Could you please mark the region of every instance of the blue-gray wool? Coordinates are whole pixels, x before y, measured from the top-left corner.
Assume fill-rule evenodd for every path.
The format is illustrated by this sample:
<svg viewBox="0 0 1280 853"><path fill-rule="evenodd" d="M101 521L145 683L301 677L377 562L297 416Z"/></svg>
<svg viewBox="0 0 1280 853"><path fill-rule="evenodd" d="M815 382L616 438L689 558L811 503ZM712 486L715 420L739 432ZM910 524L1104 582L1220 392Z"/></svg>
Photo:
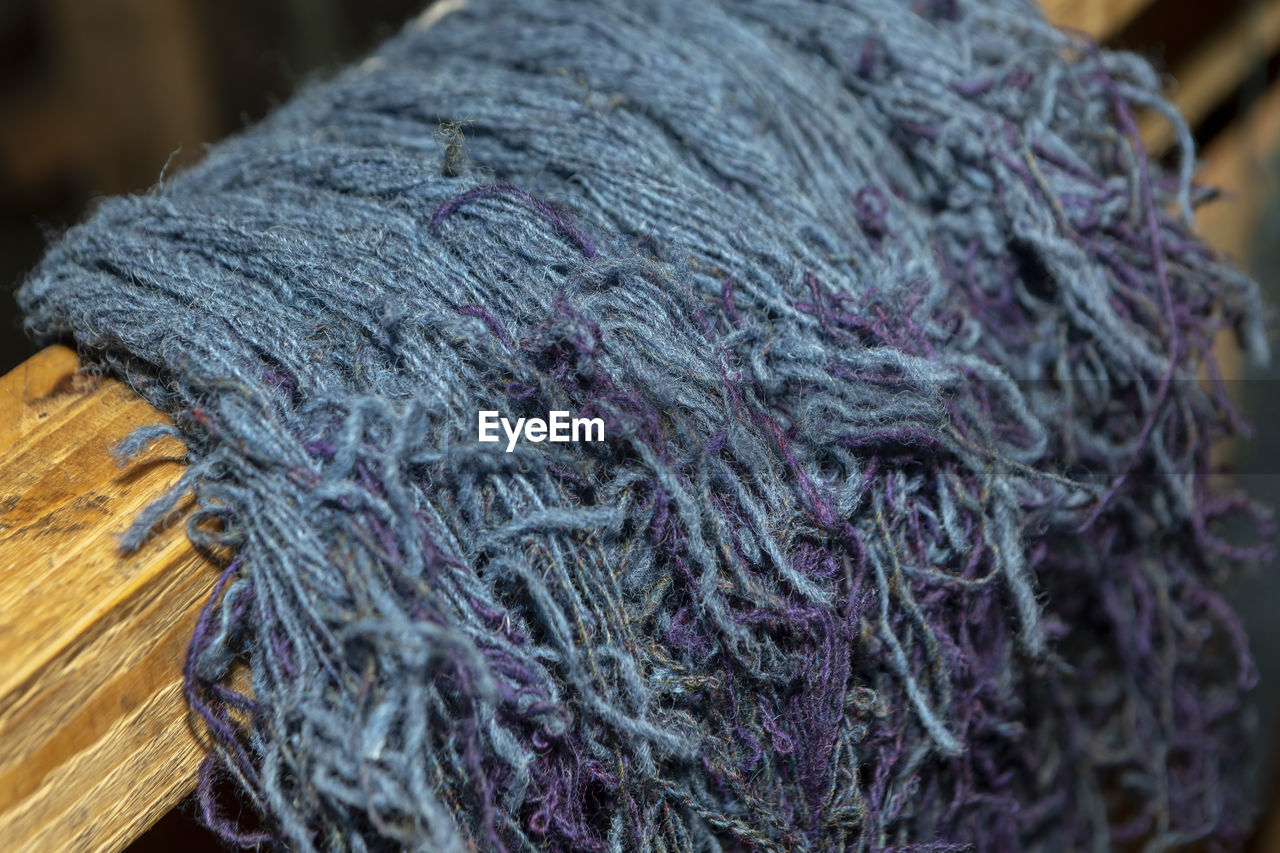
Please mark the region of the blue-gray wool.
<svg viewBox="0 0 1280 853"><path fill-rule="evenodd" d="M39 338L73 338L87 360L121 377L174 421L133 435L124 456L171 431L189 446L188 473L124 538L134 548L193 491L189 535L225 565L190 645L186 693L212 745L199 777L204 818L229 840L301 851L955 851L1167 849L1202 839L1226 848L1246 834L1251 816L1235 781L1245 748L1238 702L1255 677L1241 629L1217 589L1226 573L1267 550L1224 543L1223 523L1258 512L1209 486L1211 444L1238 426L1211 364L1214 337L1232 328L1257 358L1266 355L1256 287L1193 236L1190 137L1146 62L1052 29L1028 0L452 0L435 6L365 61L300 96L143 196L109 199L57 241L18 295ZM481 411L516 420L561 412L602 425L601 442L479 442ZM1173 170L1147 160L1133 122L1138 109L1166 114L1183 148ZM247 665L252 693L236 692L233 672Z"/></svg>

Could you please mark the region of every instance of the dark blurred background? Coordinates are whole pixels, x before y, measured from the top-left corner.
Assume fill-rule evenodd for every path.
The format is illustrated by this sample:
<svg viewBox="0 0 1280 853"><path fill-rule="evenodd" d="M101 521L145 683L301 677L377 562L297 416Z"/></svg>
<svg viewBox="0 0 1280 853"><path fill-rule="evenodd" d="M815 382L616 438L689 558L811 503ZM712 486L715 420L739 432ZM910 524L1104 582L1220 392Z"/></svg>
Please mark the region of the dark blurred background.
<svg viewBox="0 0 1280 853"><path fill-rule="evenodd" d="M0 286L0 371L6 371L34 351L22 332L11 292L41 254L49 236L76 222L95 197L147 189L167 164L171 170L200 157L204 146L257 120L305 81L360 56L426 5L425 0L0 0Z"/></svg>
<svg viewBox="0 0 1280 853"><path fill-rule="evenodd" d="M0 323L0 372L6 372L36 350L22 332L12 293L52 237L81 218L96 197L148 189L162 173L198 160L206 145L257 120L303 83L358 57L427 5L427 0L0 0ZM1043 0L1054 16L1082 26L1123 8L1122 23L1101 33L1108 44L1139 50L1166 72L1173 101L1189 118L1206 159L1207 180L1228 185L1236 204L1205 213L1205 236L1255 271L1277 303L1280 290L1280 252L1268 235L1280 234L1280 206L1273 191L1280 152L1280 31L1280 0ZM1247 413L1261 428L1250 451L1234 451L1241 482L1269 506L1280 503L1280 398L1269 391L1280 372L1248 368L1228 352L1224 359L1238 396ZM1274 571L1239 580L1235 597L1245 616L1265 680L1252 700L1259 720L1259 754L1272 754L1280 673L1280 584ZM193 805L187 801L131 846L132 853L173 850L180 843L188 853L222 849L195 821ZM1254 785L1262 803L1272 800L1274 759ZM1143 127L1155 151L1168 147L1168 135L1155 125ZM1280 841L1262 839L1255 849L1280 851Z"/></svg>

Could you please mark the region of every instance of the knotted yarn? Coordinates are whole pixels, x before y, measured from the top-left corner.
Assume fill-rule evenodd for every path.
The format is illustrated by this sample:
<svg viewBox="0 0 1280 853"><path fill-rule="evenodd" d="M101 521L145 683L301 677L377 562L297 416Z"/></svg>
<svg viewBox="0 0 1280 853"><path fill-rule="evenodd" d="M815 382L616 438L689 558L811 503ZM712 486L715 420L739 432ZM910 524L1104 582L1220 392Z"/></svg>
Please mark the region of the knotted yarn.
<svg viewBox="0 0 1280 853"><path fill-rule="evenodd" d="M1191 138L1146 61L1053 29L1027 0L451 0L433 7L361 64L311 88L145 195L109 199L57 241L18 293L32 334L74 340L87 360L119 377L173 419L123 443L126 458L167 432L189 447L186 474L123 538L134 549L194 493L187 534L225 565L191 642L186 695L211 747L198 784L204 819L231 842L302 851L994 851L1233 846L1247 833L1252 813L1238 785L1247 750L1239 699L1255 678L1242 628L1218 591L1228 573L1267 551L1224 541L1223 524L1262 514L1212 483L1211 445L1241 428L1213 368L1213 340L1231 329L1257 359L1267 355L1256 286L1194 237ZM482 443L476 432L480 411L531 419L558 410L603 423L603 441ZM1176 127L1181 153L1172 169L1149 160L1134 125L1139 110L1162 115ZM240 822L237 801L261 815L260 826ZM251 692L234 688L237 668L248 667Z"/></svg>

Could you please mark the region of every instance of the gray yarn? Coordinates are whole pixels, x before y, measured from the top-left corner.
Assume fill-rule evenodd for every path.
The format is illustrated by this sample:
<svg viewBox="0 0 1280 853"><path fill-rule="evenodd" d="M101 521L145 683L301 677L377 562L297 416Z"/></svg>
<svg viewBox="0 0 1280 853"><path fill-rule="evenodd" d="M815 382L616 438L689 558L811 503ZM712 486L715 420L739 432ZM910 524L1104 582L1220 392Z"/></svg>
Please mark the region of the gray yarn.
<svg viewBox="0 0 1280 853"><path fill-rule="evenodd" d="M304 850L1070 850L1140 840L1159 850L1206 838L1228 845L1248 830L1249 812L1230 779L1243 746L1236 700L1251 678L1247 650L1216 590L1221 566L1254 558L1213 538L1219 519L1240 508L1207 492L1208 445L1232 426L1225 405L1195 381L1217 328L1235 325L1255 357L1266 357L1256 288L1191 237L1190 134L1172 112L1184 153L1176 175L1157 170L1134 142L1129 107L1167 108L1145 61L1087 46L1049 27L1025 0L631 0L472 1L439 5L363 63L312 89L145 196L110 199L56 244L18 295L37 336L73 336L84 353L172 416L191 453L187 475L124 538L134 548L194 489L193 542L232 556L193 641L187 693L213 744L200 784L206 819L231 840ZM474 438L478 410L525 417L562 409L605 419L602 445L483 445ZM218 811L216 777L264 816L264 832L240 829ZM251 668L252 699L227 687L237 661ZM168 430L157 427L124 443L126 457Z"/></svg>

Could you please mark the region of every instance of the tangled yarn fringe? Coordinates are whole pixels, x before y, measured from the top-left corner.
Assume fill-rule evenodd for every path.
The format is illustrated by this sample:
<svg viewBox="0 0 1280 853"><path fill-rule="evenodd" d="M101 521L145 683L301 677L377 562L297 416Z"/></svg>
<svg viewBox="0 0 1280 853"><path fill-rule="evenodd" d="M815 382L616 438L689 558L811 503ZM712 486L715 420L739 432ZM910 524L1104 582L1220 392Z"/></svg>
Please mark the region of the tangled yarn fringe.
<svg viewBox="0 0 1280 853"><path fill-rule="evenodd" d="M1216 589L1230 570L1266 555L1221 538L1228 519L1266 520L1243 500L1212 490L1210 444L1240 427L1211 364L1214 337L1232 329L1255 357L1266 357L1256 287L1193 236L1190 138L1145 62L1053 30L1027 0L469 0L438 5L363 63L308 91L147 195L107 200L56 243L18 295L35 335L66 336L175 420L123 445L126 456L169 429L189 446L189 473L125 537L134 548L194 489L193 541L229 558L191 644L186 691L212 745L199 782L205 819L231 841L301 850L831 851L1074 850L1237 843L1251 819L1234 779L1244 749L1239 696L1256 678L1239 623ZM476 442L477 411L524 417L559 410L604 421L604 442L502 446ZM1167 113L1183 144L1172 171L1147 160L1131 118L1139 107ZM247 829L220 796L228 787L263 818ZM232 687L240 665L250 670L250 696Z"/></svg>

